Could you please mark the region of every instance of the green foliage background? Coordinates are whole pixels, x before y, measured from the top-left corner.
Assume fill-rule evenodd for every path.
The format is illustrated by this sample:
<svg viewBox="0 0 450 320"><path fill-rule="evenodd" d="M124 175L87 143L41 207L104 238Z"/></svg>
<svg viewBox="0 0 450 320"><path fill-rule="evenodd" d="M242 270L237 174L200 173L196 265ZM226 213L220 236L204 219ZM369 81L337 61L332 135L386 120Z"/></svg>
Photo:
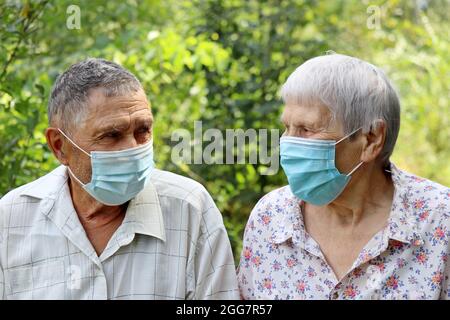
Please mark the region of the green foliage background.
<svg viewBox="0 0 450 320"><path fill-rule="evenodd" d="M203 129L252 128L282 128L279 121L282 105L278 94L280 86L291 72L305 60L330 50L368 60L384 69L399 89L402 101L402 121L400 134L393 160L400 168L450 186L450 108L449 104L450 68L450 6L448 0L420 1L402 0L370 1L348 0L326 1L300 0L222 0L168 1L164 0L80 1L69 0L49 1L26 1L0 0L0 197L10 190L44 175L58 165L46 146L44 131L47 125L46 106L51 86L57 76L73 63L90 56L114 60L131 70L142 81L151 102L156 121L154 132L157 167L195 178L206 186L222 212L236 256L240 253L242 232L251 209L260 196L287 182L281 171L275 176L260 175L263 165L181 165L170 162L172 130L179 128L193 130L194 120L203 120ZM74 4L81 8L81 30L66 28L67 8ZM417 3L427 4L421 8Z"/></svg>

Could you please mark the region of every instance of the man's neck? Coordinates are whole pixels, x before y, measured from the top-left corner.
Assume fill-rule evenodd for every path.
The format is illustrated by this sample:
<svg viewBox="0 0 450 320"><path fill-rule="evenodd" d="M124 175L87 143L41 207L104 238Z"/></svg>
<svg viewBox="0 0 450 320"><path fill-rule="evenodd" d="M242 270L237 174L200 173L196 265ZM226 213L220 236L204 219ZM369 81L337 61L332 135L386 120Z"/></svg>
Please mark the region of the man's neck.
<svg viewBox="0 0 450 320"><path fill-rule="evenodd" d="M73 204L75 211L76 211L80 221L84 228L89 230L101 228L117 221L121 217L123 218L126 212L127 207L127 203L115 206L107 206L97 201L86 192L77 182L72 179L69 179L69 186Z"/></svg>

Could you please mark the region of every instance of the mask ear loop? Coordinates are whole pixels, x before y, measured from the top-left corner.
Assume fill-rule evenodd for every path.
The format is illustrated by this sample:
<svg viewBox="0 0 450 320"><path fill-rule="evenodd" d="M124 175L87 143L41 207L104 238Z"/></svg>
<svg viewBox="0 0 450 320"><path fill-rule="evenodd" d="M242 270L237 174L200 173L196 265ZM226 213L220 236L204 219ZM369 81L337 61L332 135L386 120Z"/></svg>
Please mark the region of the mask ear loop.
<svg viewBox="0 0 450 320"><path fill-rule="evenodd" d="M77 148L88 156L91 157L91 155L81 148L71 139L60 129L58 127L59 132L66 138Z"/></svg>
<svg viewBox="0 0 450 320"><path fill-rule="evenodd" d="M356 167L347 174L347 176L350 176L365 162L361 161Z"/></svg>
<svg viewBox="0 0 450 320"><path fill-rule="evenodd" d="M335 141L335 145L336 145L342 141L346 139L361 129L363 128L361 127L358 128L342 138L336 142ZM350 176L365 162L361 161L358 165L347 174L347 176Z"/></svg>
<svg viewBox="0 0 450 320"><path fill-rule="evenodd" d="M91 155L82 149L72 140L60 129L58 127L59 132L66 138L77 148L88 156L91 157ZM72 171L69 166L66 166L70 174L80 185L84 187L87 184L85 184L80 180L76 177Z"/></svg>
<svg viewBox="0 0 450 320"><path fill-rule="evenodd" d="M71 176L83 187L87 186L86 185L77 178L72 171L68 165L67 168Z"/></svg>
<svg viewBox="0 0 450 320"><path fill-rule="evenodd" d="M352 135L356 132L360 130L363 127L359 127L359 128L353 131L349 134L345 136L336 142L335 141L335 145L336 145L346 139Z"/></svg>

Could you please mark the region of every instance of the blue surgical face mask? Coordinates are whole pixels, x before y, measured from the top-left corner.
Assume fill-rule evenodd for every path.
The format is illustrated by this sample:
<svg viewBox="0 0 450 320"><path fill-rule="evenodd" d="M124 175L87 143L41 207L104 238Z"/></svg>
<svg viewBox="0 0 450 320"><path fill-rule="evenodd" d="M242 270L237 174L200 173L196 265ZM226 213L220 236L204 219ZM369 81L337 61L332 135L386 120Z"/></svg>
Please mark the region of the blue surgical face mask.
<svg viewBox="0 0 450 320"><path fill-rule="evenodd" d="M292 192L300 199L312 204L320 206L328 204L338 197L343 191L350 180L351 174L359 168L364 162L360 162L353 170L347 174L341 174L335 166L335 146L342 141L346 139L361 128L358 129L349 134L338 141L330 140L307 139L303 138L286 136L281 137L280 142L280 149L281 165L287 177Z"/></svg>
<svg viewBox="0 0 450 320"><path fill-rule="evenodd" d="M144 145L129 149L117 151L93 151L89 153L82 149L69 138L65 133L58 129L74 146L91 158L92 176L90 182L86 184L82 183L73 173L68 166L69 173L83 188L87 192L98 201L107 205L119 205L124 203L135 197L145 186L148 181L150 173L154 167L153 154L153 145L152 140Z"/></svg>

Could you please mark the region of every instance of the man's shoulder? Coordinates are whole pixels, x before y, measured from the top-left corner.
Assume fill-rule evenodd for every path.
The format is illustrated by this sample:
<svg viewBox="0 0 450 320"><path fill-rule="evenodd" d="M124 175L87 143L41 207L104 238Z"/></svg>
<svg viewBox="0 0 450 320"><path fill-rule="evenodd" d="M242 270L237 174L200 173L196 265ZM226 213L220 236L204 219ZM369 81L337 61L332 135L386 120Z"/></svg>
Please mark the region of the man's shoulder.
<svg viewBox="0 0 450 320"><path fill-rule="evenodd" d="M180 201L185 201L197 208L200 209L205 205L205 201L209 201L211 197L205 187L200 183L190 178L164 170L154 169L151 175L150 179L156 189L158 196L170 198Z"/></svg>
<svg viewBox="0 0 450 320"><path fill-rule="evenodd" d="M39 178L28 183L11 190L3 196L0 200L0 208L13 205L16 203L20 203L24 202L23 197L30 197L38 199L41 199L53 193L52 190L57 186L55 183L57 180L60 181L67 179L65 175L65 168L61 166L43 176L39 177Z"/></svg>

